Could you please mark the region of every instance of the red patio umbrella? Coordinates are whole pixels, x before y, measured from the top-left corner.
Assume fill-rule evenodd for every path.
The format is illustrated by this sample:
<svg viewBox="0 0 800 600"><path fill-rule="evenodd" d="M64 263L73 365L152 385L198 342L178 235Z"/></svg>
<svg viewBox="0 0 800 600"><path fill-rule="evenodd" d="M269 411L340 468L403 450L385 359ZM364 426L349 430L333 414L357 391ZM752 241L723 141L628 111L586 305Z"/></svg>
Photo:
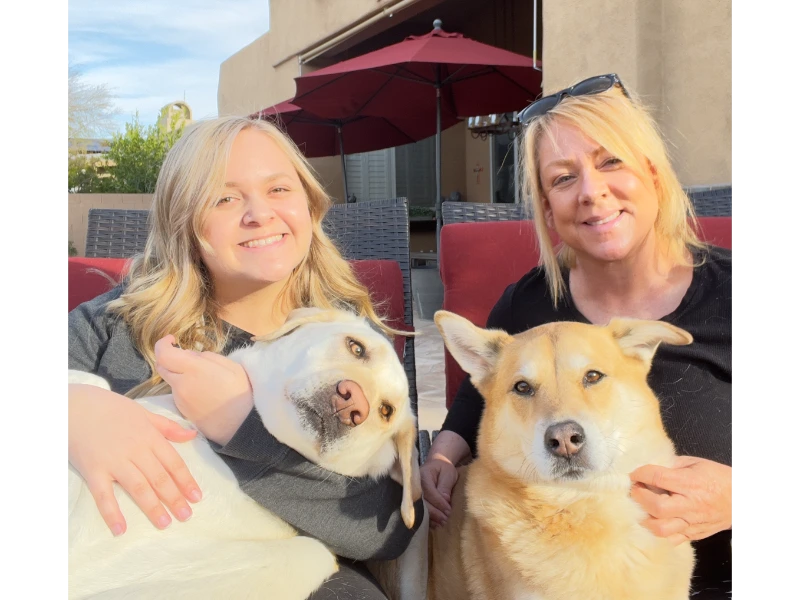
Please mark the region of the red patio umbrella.
<svg viewBox="0 0 800 600"><path fill-rule="evenodd" d="M250 115L251 118L272 119L279 123L289 136L301 149L307 158L341 155L341 159L346 199L348 194L345 160L345 147L348 154L365 152L403 145L424 139L436 133L435 123L429 119L406 116L389 117L385 116L359 115L343 118L326 118L318 116L293 104L292 100L287 100ZM457 123L460 119L447 115L443 123L443 130Z"/></svg>
<svg viewBox="0 0 800 600"><path fill-rule="evenodd" d="M441 213L441 121L443 117L464 117L520 110L537 97L541 90L541 73L535 69L533 59L469 39L458 33L449 33L441 30L441 21L435 20L433 32L420 36L411 36L398 43L295 78L296 94L293 103L318 115L331 118L345 118L361 115L386 116L412 115L437 122L436 177L437 240Z"/></svg>

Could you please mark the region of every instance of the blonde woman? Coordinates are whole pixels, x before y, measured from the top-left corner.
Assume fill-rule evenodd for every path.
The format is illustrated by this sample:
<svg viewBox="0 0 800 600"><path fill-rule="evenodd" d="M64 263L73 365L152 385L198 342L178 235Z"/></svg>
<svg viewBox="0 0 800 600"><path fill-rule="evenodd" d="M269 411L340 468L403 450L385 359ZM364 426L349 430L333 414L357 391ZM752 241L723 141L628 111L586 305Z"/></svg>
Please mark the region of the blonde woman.
<svg viewBox="0 0 800 600"><path fill-rule="evenodd" d="M506 289L489 316L486 325L517 333L544 323L563 320L605 324L614 316L664 320L687 330L694 336L694 344L659 348L648 380L662 402L664 423L682 458L675 469L646 466L632 473L632 495L651 515L643 525L677 544L693 540L698 558L693 586L698 598L728 597L731 575L731 251L700 244L691 226L695 216L690 201L681 188L654 123L641 104L613 73L591 78L530 104L519 116L525 125L523 167L543 263ZM473 455L484 400L468 380L461 387L421 471L424 494L434 527L447 522L452 491L458 476L455 466ZM553 248L548 230L555 230L562 243L560 249Z"/></svg>
<svg viewBox="0 0 800 600"><path fill-rule="evenodd" d="M386 332L366 293L320 226L330 201L294 144L271 124L232 116L193 124L171 149L160 172L153 200L153 226L143 254L132 263L129 277L120 286L74 309L69 315L69 368L98 374L110 382L113 391L73 384L69 390L69 460L85 479L107 524L115 535L124 535L125 521L114 498L112 482L119 482L158 528L168 527L173 517L186 521L191 515L190 502L201 501L202 491L168 440L184 442L196 434L144 410L131 399L170 384L180 410L208 438L235 473L244 491L297 529L320 539L344 559L336 580L327 583L312 598L348 598L351 590L359 590L364 598L385 598L358 560L399 557L412 536L400 517L401 487L391 480L352 479L322 472L265 431L254 409L248 379L242 368L223 356L255 336L269 333L282 324L291 310L299 306L344 307L366 316Z"/></svg>

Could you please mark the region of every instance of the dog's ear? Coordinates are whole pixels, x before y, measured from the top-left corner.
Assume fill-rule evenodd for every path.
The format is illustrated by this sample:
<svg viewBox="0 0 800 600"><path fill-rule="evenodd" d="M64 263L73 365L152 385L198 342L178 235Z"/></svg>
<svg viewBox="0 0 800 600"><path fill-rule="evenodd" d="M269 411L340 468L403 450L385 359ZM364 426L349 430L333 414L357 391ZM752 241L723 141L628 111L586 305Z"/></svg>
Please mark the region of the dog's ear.
<svg viewBox="0 0 800 600"><path fill-rule="evenodd" d="M251 339L255 342L269 342L274 341L290 333L299 327L306 324L318 322L325 322L348 321L357 318L354 314L342 310L328 309L322 309L311 307L303 307L291 311L283 325L271 333L260 336L255 336Z"/></svg>
<svg viewBox="0 0 800 600"><path fill-rule="evenodd" d="M442 336L448 350L461 367L471 376L473 383L477 384L492 371L502 347L513 339L508 333L500 330L489 330L480 328L464 318L448 311L437 311L434 316L434 321Z"/></svg>
<svg viewBox="0 0 800 600"><path fill-rule="evenodd" d="M394 438L397 454L397 459L390 471L390 476L403 487L401 507L401 514L404 522L409 529L413 528L415 521L415 514L414 503L422 497L422 492L419 468L419 454L416 446L417 432L415 419L410 417Z"/></svg>
<svg viewBox="0 0 800 600"><path fill-rule="evenodd" d="M668 323L661 321L632 319L628 318L613 318L607 326L615 339L626 355L639 359L647 363L651 361L660 343L665 343L673 345L689 345L693 340L691 335L686 331Z"/></svg>

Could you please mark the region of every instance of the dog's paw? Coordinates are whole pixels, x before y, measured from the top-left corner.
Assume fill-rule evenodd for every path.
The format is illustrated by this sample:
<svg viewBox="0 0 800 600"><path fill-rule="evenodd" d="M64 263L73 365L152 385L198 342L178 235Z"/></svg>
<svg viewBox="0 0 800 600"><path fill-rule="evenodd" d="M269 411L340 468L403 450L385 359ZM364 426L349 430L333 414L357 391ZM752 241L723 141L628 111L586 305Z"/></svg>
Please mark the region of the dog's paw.
<svg viewBox="0 0 800 600"><path fill-rule="evenodd" d="M94 374L71 369L69 369L69 383L92 385L98 387L111 391L111 388L108 382L103 378Z"/></svg>

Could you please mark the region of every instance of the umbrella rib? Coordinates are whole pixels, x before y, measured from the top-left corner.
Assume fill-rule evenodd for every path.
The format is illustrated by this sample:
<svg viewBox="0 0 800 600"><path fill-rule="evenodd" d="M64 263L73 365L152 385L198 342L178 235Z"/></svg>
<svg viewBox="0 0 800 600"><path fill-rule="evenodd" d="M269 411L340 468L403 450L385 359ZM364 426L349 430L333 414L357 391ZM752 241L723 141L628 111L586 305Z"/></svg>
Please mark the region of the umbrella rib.
<svg viewBox="0 0 800 600"><path fill-rule="evenodd" d="M441 83L444 86L452 83L455 81L460 81L460 79L456 79L456 75L465 68L470 65L464 64L459 67L456 71L446 77ZM471 77L481 75L488 71L479 71L475 74L462 78L467 79ZM441 64L446 64L445 62Z"/></svg>
<svg viewBox="0 0 800 600"><path fill-rule="evenodd" d="M527 93L530 93L534 95L534 99L538 94L538 92L534 92L530 90L502 72L495 67L488 67L488 73L493 71L516 86L521 90ZM470 78L480 75L485 74L483 73L477 73L469 75L459 80L460 81L464 81Z"/></svg>
<svg viewBox="0 0 800 600"><path fill-rule="evenodd" d="M406 143L414 143L417 141L414 137L410 135L400 128L393 122L390 119L384 118L385 123L394 129L404 136L410 140Z"/></svg>
<svg viewBox="0 0 800 600"><path fill-rule="evenodd" d="M384 72L377 69L369 69L378 72L384 75L388 75L388 77L379 87L361 106L358 110L356 114L360 114L366 107L389 83L394 76L394 74ZM398 71L403 68L400 66L398 66Z"/></svg>

